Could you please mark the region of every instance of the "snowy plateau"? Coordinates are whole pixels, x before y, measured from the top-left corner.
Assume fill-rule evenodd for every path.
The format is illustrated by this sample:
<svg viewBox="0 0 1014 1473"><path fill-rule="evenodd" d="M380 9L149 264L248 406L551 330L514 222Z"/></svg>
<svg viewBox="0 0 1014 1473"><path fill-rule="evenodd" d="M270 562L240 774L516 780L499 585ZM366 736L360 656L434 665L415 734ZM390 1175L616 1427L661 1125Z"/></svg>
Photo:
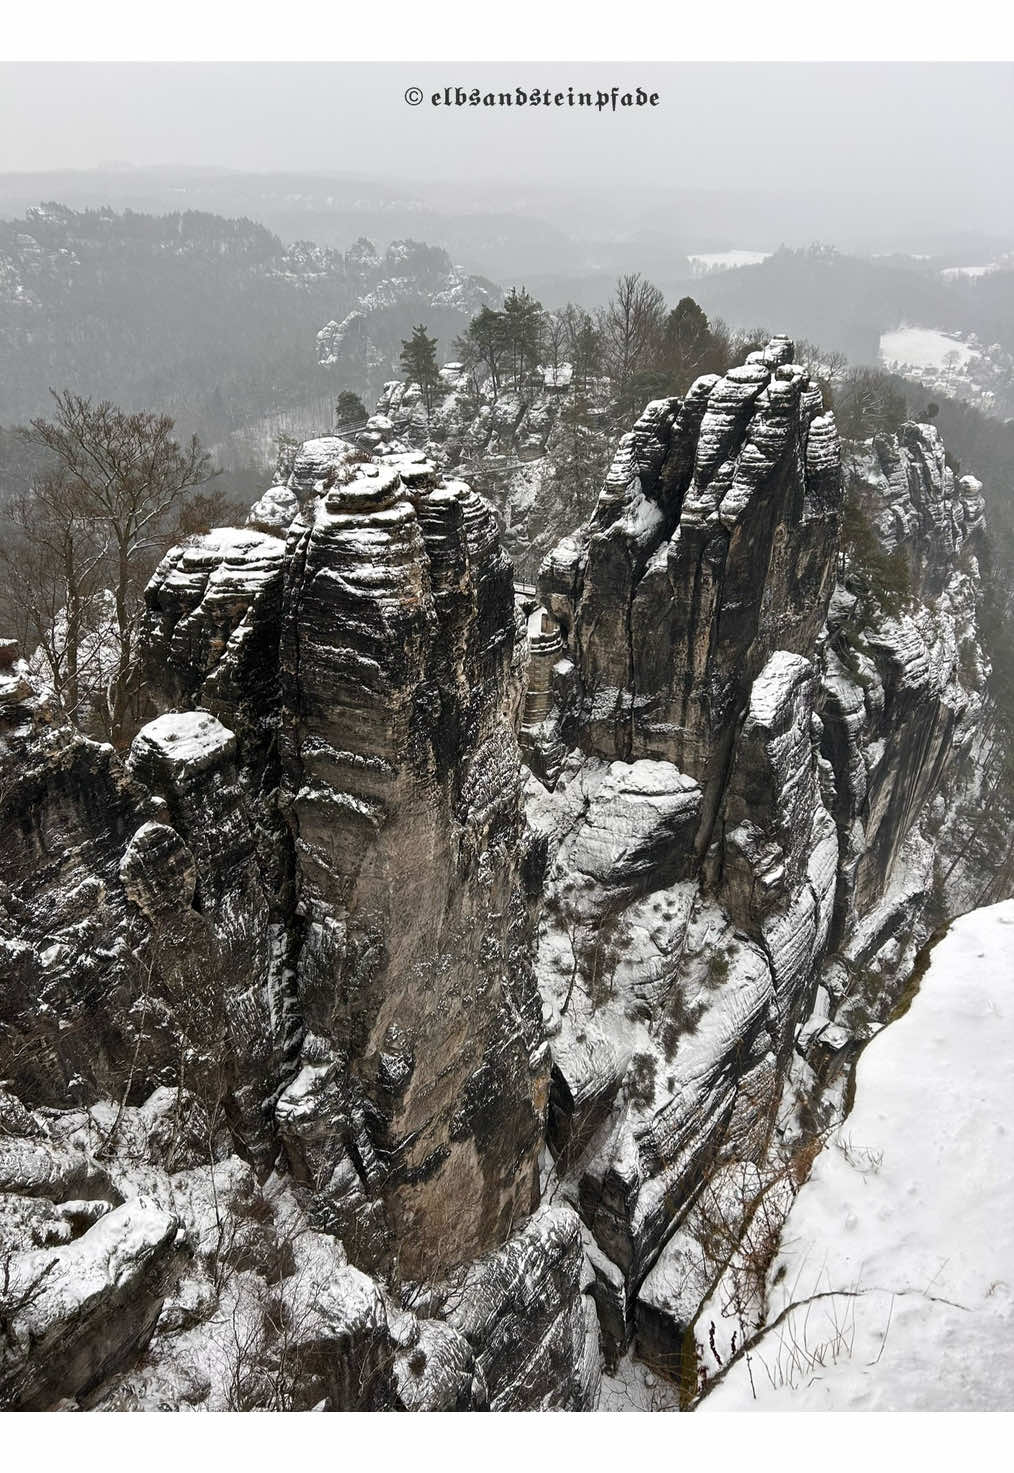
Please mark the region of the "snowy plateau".
<svg viewBox="0 0 1014 1473"><path fill-rule="evenodd" d="M786 1220L780 1253L772 1267L769 1328L702 1403L701 1410L856 1411L994 1410L1014 1408L1014 1176L1009 1122L1014 1101L1014 900L963 916L936 946L909 1010L868 1044L857 1066L854 1107L814 1166Z"/></svg>

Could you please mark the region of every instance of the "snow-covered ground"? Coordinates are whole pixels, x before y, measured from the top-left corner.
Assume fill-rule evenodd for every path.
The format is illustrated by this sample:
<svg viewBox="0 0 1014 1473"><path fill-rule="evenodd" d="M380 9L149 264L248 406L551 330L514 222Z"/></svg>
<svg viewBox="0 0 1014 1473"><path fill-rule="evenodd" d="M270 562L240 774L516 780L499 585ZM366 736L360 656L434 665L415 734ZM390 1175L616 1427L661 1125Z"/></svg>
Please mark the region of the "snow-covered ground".
<svg viewBox="0 0 1014 1473"><path fill-rule="evenodd" d="M1014 357L1001 343L984 344L973 333L962 336L933 328L902 326L880 336L879 359L884 366L922 384L931 396L935 393L946 394L975 405L988 414L1006 417L1014 407Z"/></svg>
<svg viewBox="0 0 1014 1473"><path fill-rule="evenodd" d="M699 1410L1014 1410L1014 925L1014 900L965 916L936 947L911 1009L874 1039L859 1060L854 1108L814 1167L791 1210L770 1277L769 1331L702 1402ZM774 1319L792 1303L798 1305L777 1325Z"/></svg>
<svg viewBox="0 0 1014 1473"><path fill-rule="evenodd" d="M692 254L688 256L692 273L696 275L719 270L733 269L762 263L772 253L736 249L723 252Z"/></svg>
<svg viewBox="0 0 1014 1473"><path fill-rule="evenodd" d="M998 258L985 264L959 265L945 268L941 270L940 274L944 279L952 280L964 277L969 278L974 278L1014 268L1014 254L1007 253Z"/></svg>
<svg viewBox="0 0 1014 1473"><path fill-rule="evenodd" d="M620 1363L613 1374L603 1371L597 1412L679 1412L679 1393L675 1384L651 1371L647 1366L627 1355Z"/></svg>
<svg viewBox="0 0 1014 1473"><path fill-rule="evenodd" d="M901 327L880 336L880 359L887 367L944 367L952 353L958 354L956 363L963 365L978 354L960 339L935 329L918 327Z"/></svg>

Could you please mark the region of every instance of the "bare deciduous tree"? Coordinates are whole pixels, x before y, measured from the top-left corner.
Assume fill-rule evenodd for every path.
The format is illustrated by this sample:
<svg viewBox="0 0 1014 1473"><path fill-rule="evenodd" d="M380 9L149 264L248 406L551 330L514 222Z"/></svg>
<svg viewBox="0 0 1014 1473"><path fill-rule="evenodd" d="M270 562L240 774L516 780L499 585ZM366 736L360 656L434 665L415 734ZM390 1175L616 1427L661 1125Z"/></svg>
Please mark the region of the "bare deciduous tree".
<svg viewBox="0 0 1014 1473"><path fill-rule="evenodd" d="M609 373L614 383L618 398L623 399L638 368L645 365L657 356L664 331L664 297L660 290L637 272L619 277L615 294L602 317L601 326Z"/></svg>
<svg viewBox="0 0 1014 1473"><path fill-rule="evenodd" d="M195 436L184 446L174 438L174 421L167 416L144 412L128 414L106 401L96 404L68 391L54 395L54 418L32 420L33 438L49 452L58 469L51 481L44 529L23 529L36 554L54 560L65 550L69 534L77 557L68 586L67 625L72 625L82 577L89 580L101 571L102 581L110 589L116 646L113 668L105 689L105 724L112 743L120 747L128 740L139 693L137 638L143 587L159 557L176 534L180 510L188 492L212 479L209 459ZM86 550L77 556L83 537Z"/></svg>
<svg viewBox="0 0 1014 1473"><path fill-rule="evenodd" d="M32 492L15 497L7 509L5 534L0 542L0 565L4 573L3 618L25 652L38 651L46 667L49 681L65 717L79 727L86 725L88 697L98 682L96 641L88 649L88 635L102 588L102 571L108 545L102 525L89 515L83 496L58 475L39 482Z"/></svg>

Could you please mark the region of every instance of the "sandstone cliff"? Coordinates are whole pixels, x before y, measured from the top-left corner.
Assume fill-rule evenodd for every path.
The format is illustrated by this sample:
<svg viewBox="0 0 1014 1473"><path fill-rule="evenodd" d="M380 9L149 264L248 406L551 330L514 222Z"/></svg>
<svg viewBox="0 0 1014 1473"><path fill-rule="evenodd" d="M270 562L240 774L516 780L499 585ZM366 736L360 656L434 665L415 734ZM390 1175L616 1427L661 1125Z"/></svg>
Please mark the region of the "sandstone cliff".
<svg viewBox="0 0 1014 1473"><path fill-rule="evenodd" d="M418 385L401 381L386 383L374 415L356 440L372 452L424 444L449 474L464 478L489 501L495 512L503 544L512 560L518 583L532 585L541 561L562 532L586 520L596 498L615 438L610 421L608 380L598 378L575 383L570 364L545 370L520 393L507 384L494 394L489 381L475 383L461 364L451 363L441 368L439 389L431 413L427 414Z"/></svg>
<svg viewBox="0 0 1014 1473"><path fill-rule="evenodd" d="M955 785L963 781L986 673L976 633L978 483L952 475L935 431L917 424L852 451L846 488L833 417L782 338L722 378L700 378L685 399L652 402L620 445L591 517L545 557L537 607L515 610L512 568L484 498L377 429L370 453L336 437L308 442L251 512L249 526L198 536L166 556L149 586L145 649L156 714L126 757L60 728L16 661L0 670L0 1079L0 1253L7 1268L0 1398L10 1406L519 1409L594 1407L601 1374L632 1347L671 1372L696 1316L749 1226L742 1183L763 1180L778 1152L800 1155L839 1098L844 1066L890 1010L918 948L947 906L940 885ZM855 527L865 527L900 582L887 588ZM713 1203L734 1227L716 1250Z"/></svg>
<svg viewBox="0 0 1014 1473"><path fill-rule="evenodd" d="M541 572L541 642L557 648L533 668L523 739L543 782L530 782L530 818L550 848L538 968L550 1018L554 1073L548 1132L565 1193L577 1204L596 1241L597 1294L614 1356L637 1334L657 1350L662 1319L672 1362L718 1269L684 1226L720 1172L799 1139L800 1112L827 1108L823 1087L891 1008L917 948L941 919L943 857L933 854L979 709L985 672L974 629L981 488L949 471L935 430L912 424L857 451L849 500L888 554L903 546L909 580L905 598L894 602L867 577L842 526L845 495L835 424L783 338L722 379L700 378L685 400L653 402L621 445L592 519L548 556ZM680 1271L652 1272L661 1255Z"/></svg>

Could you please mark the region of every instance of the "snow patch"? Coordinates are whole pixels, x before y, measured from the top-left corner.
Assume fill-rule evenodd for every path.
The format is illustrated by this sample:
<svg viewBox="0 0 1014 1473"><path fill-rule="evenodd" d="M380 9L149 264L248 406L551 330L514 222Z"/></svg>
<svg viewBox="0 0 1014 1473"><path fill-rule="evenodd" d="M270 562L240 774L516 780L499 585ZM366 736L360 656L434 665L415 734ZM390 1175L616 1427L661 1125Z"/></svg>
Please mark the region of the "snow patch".
<svg viewBox="0 0 1014 1473"><path fill-rule="evenodd" d="M876 1036L858 1063L855 1106L815 1165L790 1212L770 1279L769 1324L786 1306L820 1294L828 1296L794 1310L756 1346L749 1368L742 1360L702 1403L701 1410L994 1410L1014 1408L1014 1177L1010 1170L1010 1122L1014 1114L1014 899L959 919L937 946L909 1012Z"/></svg>
<svg viewBox="0 0 1014 1473"><path fill-rule="evenodd" d="M904 326L881 335L878 355L885 366L894 368L913 367L943 367L949 362L962 366L979 355L958 337L930 328ZM956 359L951 358L952 353L957 355Z"/></svg>

